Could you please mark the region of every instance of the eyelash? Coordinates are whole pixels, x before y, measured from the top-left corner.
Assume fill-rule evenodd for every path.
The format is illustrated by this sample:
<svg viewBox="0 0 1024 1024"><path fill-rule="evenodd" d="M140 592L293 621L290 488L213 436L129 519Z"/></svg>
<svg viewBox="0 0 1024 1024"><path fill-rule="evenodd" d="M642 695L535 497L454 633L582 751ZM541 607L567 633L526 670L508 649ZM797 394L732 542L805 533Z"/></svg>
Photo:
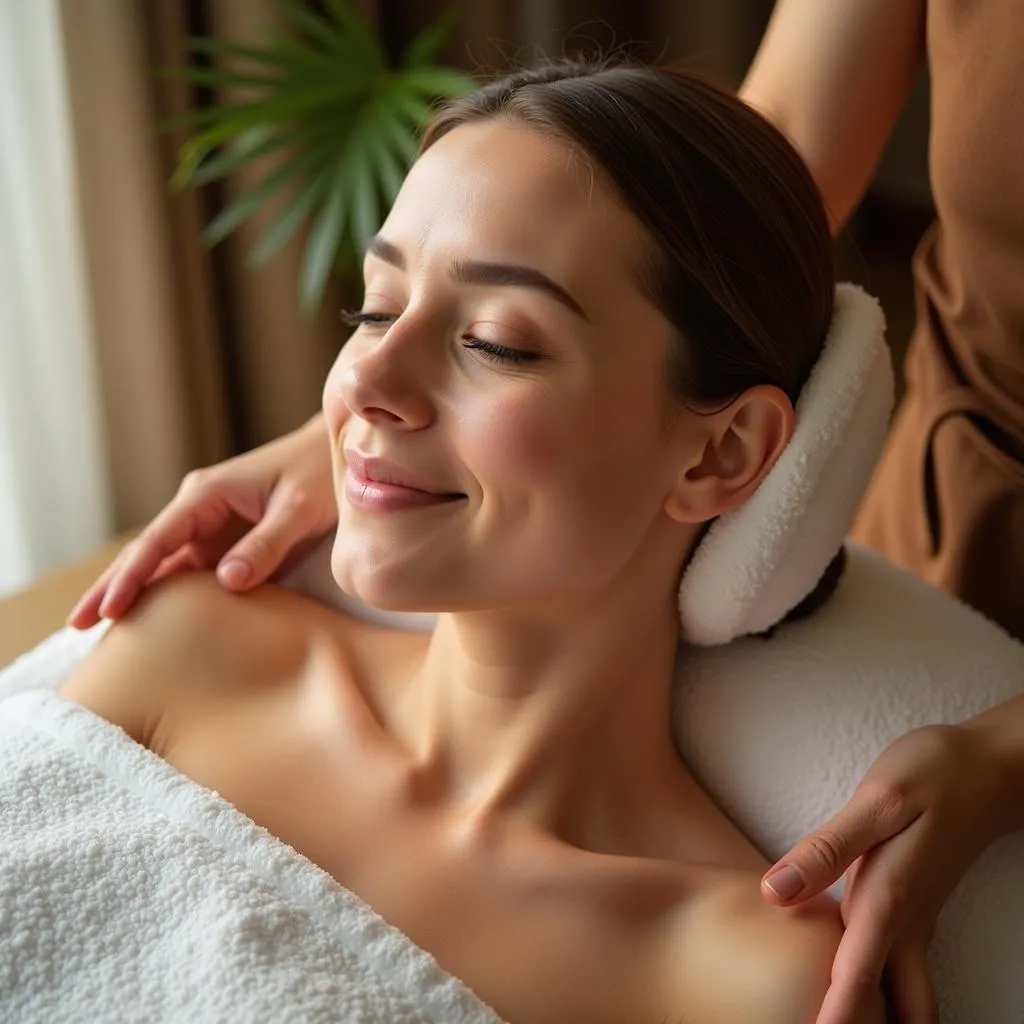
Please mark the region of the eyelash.
<svg viewBox="0 0 1024 1024"><path fill-rule="evenodd" d="M478 351L486 358L498 362L506 362L520 364L537 361L540 357L536 353L495 344L466 334L463 339L466 343L466 348ZM364 326L381 326L396 318L392 314L355 311L342 311L341 316L344 323L353 328Z"/></svg>

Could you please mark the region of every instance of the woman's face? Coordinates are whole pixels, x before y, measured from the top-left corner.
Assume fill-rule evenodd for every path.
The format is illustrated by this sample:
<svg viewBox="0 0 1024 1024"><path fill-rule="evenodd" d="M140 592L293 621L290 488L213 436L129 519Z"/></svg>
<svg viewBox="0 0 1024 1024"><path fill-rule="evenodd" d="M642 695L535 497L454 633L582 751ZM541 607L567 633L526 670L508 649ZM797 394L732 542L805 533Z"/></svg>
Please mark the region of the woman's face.
<svg viewBox="0 0 1024 1024"><path fill-rule="evenodd" d="M416 162L365 261L364 321L341 351L325 385L323 403L331 439L339 524L331 565L341 588L380 608L424 610L464 610L571 601L608 586L629 564L654 529L679 529L665 514L665 501L678 476L679 433L688 417L667 394L663 369L671 329L634 283L642 246L639 225L568 146L512 121L497 119L458 127L440 139Z"/></svg>

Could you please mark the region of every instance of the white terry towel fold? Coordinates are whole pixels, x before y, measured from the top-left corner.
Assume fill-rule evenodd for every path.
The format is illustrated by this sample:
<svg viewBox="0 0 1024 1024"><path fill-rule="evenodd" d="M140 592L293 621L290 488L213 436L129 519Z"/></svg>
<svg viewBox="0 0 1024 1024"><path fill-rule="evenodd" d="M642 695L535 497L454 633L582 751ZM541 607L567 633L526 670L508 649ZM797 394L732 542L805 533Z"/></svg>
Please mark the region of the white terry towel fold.
<svg viewBox="0 0 1024 1024"><path fill-rule="evenodd" d="M893 405L894 381L890 352L885 342L885 318L878 302L857 286L843 282L836 287L834 315L825 345L796 403L794 435L756 491L738 507L719 516L696 549L682 579L679 592L679 608L683 636L689 643L710 646L727 643L736 637L763 632L778 623L814 589L845 538L883 446Z"/></svg>
<svg viewBox="0 0 1024 1024"><path fill-rule="evenodd" d="M34 1024L210 1021L279 1024L499 1024L499 1018L427 954L324 872L210 792L186 778L104 720L48 690L23 689L30 676L38 685L54 684L94 637L72 637L63 632L0 677L0 694L22 690L0 702L0 1020L6 1024Z"/></svg>

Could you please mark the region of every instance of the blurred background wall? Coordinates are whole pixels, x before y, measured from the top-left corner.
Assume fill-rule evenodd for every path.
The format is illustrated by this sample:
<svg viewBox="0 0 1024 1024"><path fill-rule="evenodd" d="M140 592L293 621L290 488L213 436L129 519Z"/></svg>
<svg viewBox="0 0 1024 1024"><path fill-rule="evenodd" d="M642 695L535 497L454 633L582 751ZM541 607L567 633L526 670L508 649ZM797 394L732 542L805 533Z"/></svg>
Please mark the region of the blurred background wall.
<svg viewBox="0 0 1024 1024"><path fill-rule="evenodd" d="M201 229L234 196L244 193L258 174L252 167L215 186L174 192L168 186L183 135L158 130L159 123L216 99L197 87L154 75L154 69L188 62L187 37L202 35L248 43L281 17L274 0L33 0L33 5L53 12L48 54L54 81L64 90L68 209L73 220L83 308L75 344L86 354L91 397L80 413L80 433L100 438L91 476L103 490L89 532L68 532L78 495L72 480L59 498L39 490L7 495L13 510L57 507L62 513L31 534L31 557L5 563L0 545L0 590L22 584L56 563L83 553L98 532L120 531L148 521L171 497L185 472L263 443L300 424L317 410L323 379L346 333L336 316L345 299L336 283L316 318L300 314L297 284L302 237L295 238L270 264L255 270L245 259L268 215L258 216L212 251L202 242ZM496 72L543 54L623 48L643 59L685 63L735 87L743 79L772 9L768 0L357 0L396 57L419 30L446 10L458 16L444 58L471 71ZM884 302L899 366L913 316L909 269L910 250L931 216L926 170L927 83L922 81L898 128L872 189L839 243L841 277L861 281ZM0 339L0 354L43 343L21 328ZM23 466L34 458L25 439L8 446ZM21 0L0 0L0 17L12 16Z"/></svg>

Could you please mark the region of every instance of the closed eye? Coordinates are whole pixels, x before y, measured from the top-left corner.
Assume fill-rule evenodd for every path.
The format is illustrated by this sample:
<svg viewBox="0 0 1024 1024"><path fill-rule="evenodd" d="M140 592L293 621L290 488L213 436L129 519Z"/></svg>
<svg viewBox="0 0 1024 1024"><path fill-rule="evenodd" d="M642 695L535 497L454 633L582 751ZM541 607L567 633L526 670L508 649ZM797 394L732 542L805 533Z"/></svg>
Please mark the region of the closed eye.
<svg viewBox="0 0 1024 1024"><path fill-rule="evenodd" d="M463 336L465 348L479 352L484 358L494 361L520 364L537 361L540 357L537 353L493 343L468 334ZM397 318L397 314L367 311L352 311L342 310L341 317L344 323L353 328L364 326L386 326Z"/></svg>
<svg viewBox="0 0 1024 1024"><path fill-rule="evenodd" d="M486 341L467 334L463 339L466 348L478 351L486 358L491 360L515 363L523 363L534 362L540 358L538 354L525 350L512 348Z"/></svg>
<svg viewBox="0 0 1024 1024"><path fill-rule="evenodd" d="M340 315L343 322L354 329L364 325L384 325L397 318L397 315L378 312L370 312L342 310Z"/></svg>

